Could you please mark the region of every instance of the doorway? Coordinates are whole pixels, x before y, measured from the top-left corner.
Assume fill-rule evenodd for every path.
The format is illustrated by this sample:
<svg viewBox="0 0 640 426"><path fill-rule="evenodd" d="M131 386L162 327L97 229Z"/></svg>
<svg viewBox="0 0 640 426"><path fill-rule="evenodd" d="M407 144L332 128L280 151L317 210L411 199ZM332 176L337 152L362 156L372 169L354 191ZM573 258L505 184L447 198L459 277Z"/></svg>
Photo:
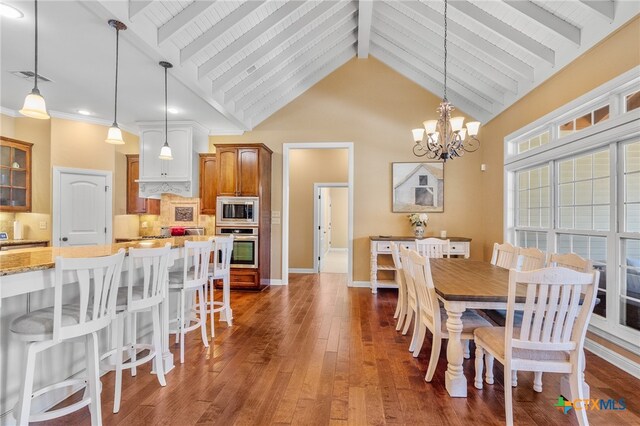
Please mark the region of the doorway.
<svg viewBox="0 0 640 426"><path fill-rule="evenodd" d="M348 185L344 183L314 183L314 268L314 272L348 273Z"/></svg>
<svg viewBox="0 0 640 426"><path fill-rule="evenodd" d="M328 142L324 143L283 143L283 182L282 195L283 199L282 212L282 238L281 242L282 252L282 285L288 284L289 266L290 210L290 155L292 150L327 149L346 149L348 158L348 169L346 182L348 197L348 210L347 225L348 229L347 242L347 285L352 287L353 279L353 202L354 191L353 187L354 183L354 144L351 142ZM317 244L314 244L314 249L317 250Z"/></svg>
<svg viewBox="0 0 640 426"><path fill-rule="evenodd" d="M112 240L112 172L108 171L64 168L56 167L53 171L53 246L60 246L99 245L110 244Z"/></svg>

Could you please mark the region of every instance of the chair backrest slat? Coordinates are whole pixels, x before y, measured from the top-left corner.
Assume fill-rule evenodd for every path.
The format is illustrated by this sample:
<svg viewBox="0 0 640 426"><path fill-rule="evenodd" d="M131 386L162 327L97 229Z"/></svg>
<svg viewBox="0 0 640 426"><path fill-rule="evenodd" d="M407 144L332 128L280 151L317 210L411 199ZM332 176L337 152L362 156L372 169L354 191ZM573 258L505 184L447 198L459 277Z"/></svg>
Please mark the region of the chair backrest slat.
<svg viewBox="0 0 640 426"><path fill-rule="evenodd" d="M500 244L494 243L493 251L492 255L491 264L504 268L508 269L512 268L516 266L518 249L512 245L508 243Z"/></svg>
<svg viewBox="0 0 640 426"><path fill-rule="evenodd" d="M432 324L433 330L440 330L440 312L439 303L437 298L430 268L430 262L428 256L422 256L415 251L411 251L409 257L411 263L414 270L414 274L416 290L418 296L420 311L425 318Z"/></svg>
<svg viewBox="0 0 640 426"><path fill-rule="evenodd" d="M394 242L390 243L391 252L395 270L396 270L395 275L395 279L401 291L406 292L406 287L404 275L403 266L400 256L398 245Z"/></svg>
<svg viewBox="0 0 640 426"><path fill-rule="evenodd" d="M183 268L183 282L185 288L199 287L205 284L208 280L209 265L211 252L213 248L213 237L206 241L185 241L184 247L185 253ZM192 266L188 267L190 263Z"/></svg>
<svg viewBox="0 0 640 426"><path fill-rule="evenodd" d="M158 248L145 248L141 249L133 248L129 249L128 268L128 281L127 304L129 311L135 311L144 309L158 304L164 299L167 285L168 273L168 265L171 248L171 244L167 243L164 247ZM134 287L142 290L142 294L135 298L133 296L133 291Z"/></svg>
<svg viewBox="0 0 640 426"><path fill-rule="evenodd" d="M403 268L404 278L407 289L408 298L409 302L417 304L418 302L416 291L414 275L414 270L410 266L410 250L404 247L405 246L400 246L400 256Z"/></svg>
<svg viewBox="0 0 640 426"><path fill-rule="evenodd" d="M557 285L550 285L549 299L547 313L542 331L541 341L545 343L551 342L551 334L553 330L554 321L556 317L556 313L558 309L559 302L559 298L560 290L561 286Z"/></svg>
<svg viewBox="0 0 640 426"><path fill-rule="evenodd" d="M416 250L420 255L429 257L430 258L437 258L450 257L450 240L444 240L437 238L416 239Z"/></svg>
<svg viewBox="0 0 640 426"><path fill-rule="evenodd" d="M225 237L215 237L213 241L213 264L212 268L218 275L230 271L230 265L234 239L233 235Z"/></svg>
<svg viewBox="0 0 640 426"><path fill-rule="evenodd" d="M55 268L53 336L54 341L65 340L95 332L107 326L115 316L115 305L125 251L121 248L117 254L103 257L85 258L65 258L61 256L56 257ZM64 325L62 321L63 308L78 315L78 324ZM77 303L63 306L63 301L74 298L74 290L77 286L79 293Z"/></svg>
<svg viewBox="0 0 640 426"><path fill-rule="evenodd" d="M536 248L518 248L518 254L516 264L516 269L520 271L530 271L543 268L545 265L546 258L546 254L542 251Z"/></svg>

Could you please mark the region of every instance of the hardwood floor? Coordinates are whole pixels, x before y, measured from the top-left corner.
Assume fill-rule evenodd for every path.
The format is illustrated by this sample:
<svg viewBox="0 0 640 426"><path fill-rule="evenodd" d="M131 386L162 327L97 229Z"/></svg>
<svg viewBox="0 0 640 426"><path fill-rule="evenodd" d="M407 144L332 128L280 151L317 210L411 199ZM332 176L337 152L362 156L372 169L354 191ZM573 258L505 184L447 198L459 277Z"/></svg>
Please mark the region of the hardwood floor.
<svg viewBox="0 0 640 426"><path fill-rule="evenodd" d="M124 373L122 404L119 414L112 414L113 390L113 372L103 377L102 405L104 425L129 425L150 424L185 425L203 423L226 425L277 424L324 425L328 424L491 425L505 424L501 365L495 362L496 383L478 391L469 379L468 398L449 398L444 386L446 344L443 349L433 383L424 382L430 346L426 341L419 358L414 359L408 351L410 337L396 332L394 318L396 291L380 290L377 296L363 288L347 288L345 275L337 274L316 275L292 275L289 287L273 287L260 293L233 292L234 326L226 327L225 323L216 323L216 339L208 350L204 348L198 332L189 333L186 343L186 362L167 374L167 387L161 388L147 365L138 369L137 378ZM640 425L640 401L637 391L640 381L587 352L586 378L592 389L591 398L625 399L626 411L588 411L588 417L592 425ZM514 389L514 417L517 425L578 424L573 413L565 415L554 406L558 399L559 374L543 374L544 392L539 394L532 390L532 373L520 373L518 387ZM84 409L50 424L90 424L88 409ZM474 377L474 358L464 362L466 378ZM174 355L179 359L178 350L174 347Z"/></svg>

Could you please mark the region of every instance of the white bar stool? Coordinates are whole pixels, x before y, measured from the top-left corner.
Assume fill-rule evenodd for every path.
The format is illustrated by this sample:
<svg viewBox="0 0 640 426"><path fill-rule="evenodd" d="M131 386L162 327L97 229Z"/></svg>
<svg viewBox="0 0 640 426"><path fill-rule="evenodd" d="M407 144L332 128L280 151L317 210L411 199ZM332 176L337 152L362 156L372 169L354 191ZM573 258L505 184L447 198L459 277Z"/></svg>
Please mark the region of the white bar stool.
<svg viewBox="0 0 640 426"><path fill-rule="evenodd" d="M210 266L208 278L210 283L210 292L207 304L207 311L210 315L211 325L211 336L215 338L214 315L215 312L220 312L220 321L225 320L230 327L232 323L233 314L230 305L230 265L234 236L227 237L215 237L214 241L213 258L213 264ZM214 301L214 281L222 278L223 284L223 301ZM207 290L205 285L205 293Z"/></svg>
<svg viewBox="0 0 640 426"><path fill-rule="evenodd" d="M19 425L26 425L30 422L44 421L63 416L89 405L91 416L91 423L95 425L102 423L100 395L98 339L96 332L108 326L114 318L117 293L125 251L121 248L116 255L93 258L70 258L56 257L54 280L54 306L34 311L13 320L10 326L11 332L27 343L26 364L24 370L20 396L13 413ZM59 343L80 337L84 337L87 363L87 377L83 379L72 379L48 386L33 392L33 386L37 354ZM86 387L83 399L67 407L36 414L30 414L31 400L55 389L76 385L81 383ZM79 288L79 296L76 302L71 304L63 304L62 300L73 297L73 288ZM73 277L69 284L65 284L69 276Z"/></svg>
<svg viewBox="0 0 640 426"><path fill-rule="evenodd" d="M213 238L203 242L185 241L184 247L185 253L182 271L169 271L169 292L179 292L177 318L169 322L176 323L176 329L168 331L171 335L175 333L180 345L180 362L184 364L184 341L185 333L200 328L203 343L205 347L209 347L206 331L206 315L201 314L199 318L195 316L195 311L189 310L189 316L185 315L185 307L188 295L197 295L200 313L205 312L205 288L207 284L210 258L213 242Z"/></svg>
<svg viewBox="0 0 640 426"><path fill-rule="evenodd" d="M161 386L166 386L162 359L160 311L160 305L165 299L168 275L168 263L171 245L167 244L162 248L139 249L130 248L128 254L128 286L118 288L116 307L117 317L113 327L114 339L116 343L115 355L116 359L115 368L116 377L113 413L119 412L121 399L122 381L122 369L131 368L132 377L136 374L135 367L154 359L154 370ZM152 345L138 343L136 336L136 322L137 314L143 312L151 312L153 328L152 333ZM131 342L125 346L123 340L125 328L125 319L129 319ZM136 359L137 350L148 350L149 354L140 359ZM123 363L123 350L128 350L130 355L130 362Z"/></svg>

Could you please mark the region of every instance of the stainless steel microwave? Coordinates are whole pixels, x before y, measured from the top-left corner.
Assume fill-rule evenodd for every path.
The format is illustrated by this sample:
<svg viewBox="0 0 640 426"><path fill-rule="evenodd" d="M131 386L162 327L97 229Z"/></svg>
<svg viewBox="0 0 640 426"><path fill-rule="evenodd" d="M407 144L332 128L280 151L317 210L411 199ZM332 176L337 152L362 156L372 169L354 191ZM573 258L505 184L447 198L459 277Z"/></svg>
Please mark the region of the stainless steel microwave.
<svg viewBox="0 0 640 426"><path fill-rule="evenodd" d="M256 197L217 197L216 222L217 226L226 226L230 225L239 226L259 226L259 199Z"/></svg>

